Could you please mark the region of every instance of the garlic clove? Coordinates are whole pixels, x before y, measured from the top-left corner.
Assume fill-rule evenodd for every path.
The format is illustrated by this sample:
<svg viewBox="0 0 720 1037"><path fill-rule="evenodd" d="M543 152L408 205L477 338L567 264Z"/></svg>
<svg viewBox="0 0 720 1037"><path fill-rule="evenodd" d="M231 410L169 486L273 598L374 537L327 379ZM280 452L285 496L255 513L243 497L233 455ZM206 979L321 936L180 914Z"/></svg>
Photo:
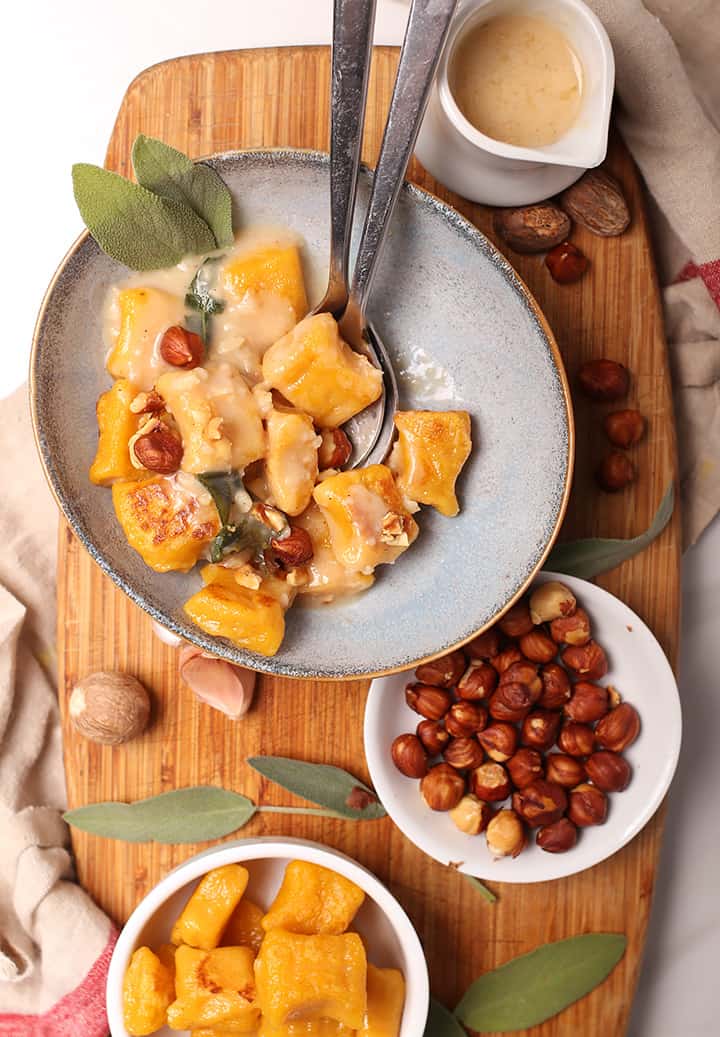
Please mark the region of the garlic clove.
<svg viewBox="0 0 720 1037"><path fill-rule="evenodd" d="M247 713L252 703L256 679L255 673L204 653L194 646L186 645L180 649L179 670L181 678L190 688L199 700L220 711L232 719L237 719Z"/></svg>
<svg viewBox="0 0 720 1037"><path fill-rule="evenodd" d="M160 641L172 647L176 647L182 644L183 640L180 636L169 630L153 619L151 626L154 634Z"/></svg>

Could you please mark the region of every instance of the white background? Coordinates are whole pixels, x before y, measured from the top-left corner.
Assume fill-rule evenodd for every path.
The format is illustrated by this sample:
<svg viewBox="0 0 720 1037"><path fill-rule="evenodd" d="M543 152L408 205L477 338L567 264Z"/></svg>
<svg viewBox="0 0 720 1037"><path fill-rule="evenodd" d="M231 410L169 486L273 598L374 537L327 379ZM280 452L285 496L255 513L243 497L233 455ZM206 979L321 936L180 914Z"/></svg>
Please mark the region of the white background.
<svg viewBox="0 0 720 1037"><path fill-rule="evenodd" d="M107 141L126 86L140 70L158 61L190 52L275 45L330 42L331 0L130 0L19 0L3 14L2 100L2 292L0 397L25 381L34 316L48 281L62 255L82 227L71 194L70 167L75 160L102 163ZM630 1030L631 1037L708 1037L719 1032L715 993L720 946L718 790L720 786L720 642L717 613L720 596L720 523L716 522L684 560L683 627L681 677L685 732L680 766L672 791L665 843L643 972ZM400 0L379 0L376 43L400 43L407 6ZM577 1034L581 1037L617 1037L613 1035Z"/></svg>

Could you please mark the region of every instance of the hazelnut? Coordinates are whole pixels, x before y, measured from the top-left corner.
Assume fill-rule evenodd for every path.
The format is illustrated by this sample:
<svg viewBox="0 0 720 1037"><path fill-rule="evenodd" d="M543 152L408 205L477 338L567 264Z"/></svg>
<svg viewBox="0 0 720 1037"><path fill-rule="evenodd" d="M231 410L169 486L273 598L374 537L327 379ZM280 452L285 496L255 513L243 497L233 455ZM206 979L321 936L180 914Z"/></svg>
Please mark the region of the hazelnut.
<svg viewBox="0 0 720 1037"><path fill-rule="evenodd" d="M465 779L453 767L446 763L439 763L431 768L420 783L420 792L424 801L429 808L436 811L448 811L454 808L461 800L465 791Z"/></svg>
<svg viewBox="0 0 720 1037"><path fill-rule="evenodd" d="M494 656L498 654L500 650L500 635L498 629L494 627L485 631L477 636L465 646L465 650L471 659L489 660Z"/></svg>
<svg viewBox="0 0 720 1037"><path fill-rule="evenodd" d="M586 362L582 365L578 373L578 382L584 394L595 401L612 401L620 399L627 394L629 387L629 372L621 363L605 358L600 358Z"/></svg>
<svg viewBox="0 0 720 1037"><path fill-rule="evenodd" d="M417 736L425 749L430 756L436 756L443 752L450 739L450 735L439 722L427 719L424 719L418 725L416 731Z"/></svg>
<svg viewBox="0 0 720 1037"><path fill-rule="evenodd" d="M582 251L570 242L566 241L557 245L546 254L545 263L552 277L557 283L564 284L576 283L584 275L589 265L589 261Z"/></svg>
<svg viewBox="0 0 720 1037"><path fill-rule="evenodd" d="M445 718L445 725L448 732L455 737L468 737L484 729L487 723L487 712L482 706L470 701L461 701L453 704Z"/></svg>
<svg viewBox="0 0 720 1037"><path fill-rule="evenodd" d="M544 622L549 622L562 616L569 616L576 610L576 601L575 597L568 587L557 581L549 581L538 586L532 593L530 599L530 613L534 624L538 625Z"/></svg>
<svg viewBox="0 0 720 1037"><path fill-rule="evenodd" d="M321 470L334 469L340 469L346 464L352 453L352 444L343 430L339 429L326 429L321 432L321 444L318 450L318 465Z"/></svg>
<svg viewBox="0 0 720 1037"><path fill-rule="evenodd" d="M506 722L497 722L492 724L478 734L477 739L489 758L494 761L503 763L510 759L516 751L518 739L517 729L511 724Z"/></svg>
<svg viewBox="0 0 720 1037"><path fill-rule="evenodd" d="M178 325L167 328L160 341L159 350L162 359L174 366L189 369L196 367L203 361L205 349L202 337Z"/></svg>
<svg viewBox="0 0 720 1037"><path fill-rule="evenodd" d="M492 762L476 766L470 774L470 788L474 795L485 802L498 802L507 798L511 791L511 784L506 770L500 763Z"/></svg>
<svg viewBox="0 0 720 1037"><path fill-rule="evenodd" d="M540 673L543 689L541 696L538 702L539 706L546 709L559 709L568 701L571 695L571 687L568 675L561 665L553 662L547 664L541 668Z"/></svg>
<svg viewBox="0 0 720 1037"><path fill-rule="evenodd" d="M523 660L522 654L517 646L512 645L490 658L490 663L500 676L509 668L512 663Z"/></svg>
<svg viewBox="0 0 720 1037"><path fill-rule="evenodd" d="M529 748L520 748L507 763L507 768L513 783L519 789L525 788L539 778L542 778L544 773L542 756L537 750Z"/></svg>
<svg viewBox="0 0 720 1037"><path fill-rule="evenodd" d="M584 677L588 681L594 681L600 679L607 673L608 664L605 652L598 643L592 640L581 646L575 646L571 645L565 648L561 654L562 663L576 675Z"/></svg>
<svg viewBox="0 0 720 1037"><path fill-rule="evenodd" d="M450 740L443 754L444 761L459 770L472 769L478 767L483 761L483 751L476 739L471 737L455 737Z"/></svg>
<svg viewBox="0 0 720 1037"><path fill-rule="evenodd" d="M473 795L469 794L464 796L457 805L450 812L450 817L459 830L470 835L476 835L484 831L493 815L492 808L486 803L480 801Z"/></svg>
<svg viewBox="0 0 720 1037"><path fill-rule="evenodd" d="M616 708L622 701L622 697L617 688L612 685L608 685L607 688L609 706L610 710Z"/></svg>
<svg viewBox="0 0 720 1037"><path fill-rule="evenodd" d="M415 674L418 682L445 688L449 688L455 686L465 671L467 663L464 654L461 650L455 650L447 655L423 664L416 669Z"/></svg>
<svg viewBox="0 0 720 1037"><path fill-rule="evenodd" d="M564 714L572 720L582 723L594 723L608 712L608 695L606 689L598 685L585 681L580 681L574 685L572 697L564 706Z"/></svg>
<svg viewBox="0 0 720 1037"><path fill-rule="evenodd" d="M557 646L550 636L540 629L534 628L531 632L521 637L519 641L519 647L525 657L533 662L540 664L549 663L557 653Z"/></svg>
<svg viewBox="0 0 720 1037"><path fill-rule="evenodd" d="M110 671L100 671L83 678L73 689L69 698L68 711L72 725L81 735L99 744L116 745L129 741L139 735L147 725L150 713L150 701L147 691L137 679L128 674Z"/></svg>
<svg viewBox="0 0 720 1037"><path fill-rule="evenodd" d="M297 526L290 526L287 536L271 538L269 550L273 560L284 569L291 569L305 564L313 558L314 551L312 541L309 534L304 528Z"/></svg>
<svg viewBox="0 0 720 1037"><path fill-rule="evenodd" d="M548 750L555 742L560 724L560 714L556 712L542 709L537 709L530 712L522 722L521 735L521 744L542 750Z"/></svg>
<svg viewBox="0 0 720 1037"><path fill-rule="evenodd" d="M492 856L496 858L507 856L517 857L526 845L526 835L524 827L520 819L512 809L505 809L500 811L489 821L486 832L487 847Z"/></svg>
<svg viewBox="0 0 720 1037"><path fill-rule="evenodd" d="M556 821L542 827L537 831L536 843L541 849L551 853L563 853L573 848L577 842L578 834L576 826L565 816Z"/></svg>
<svg viewBox="0 0 720 1037"><path fill-rule="evenodd" d="M466 700L478 700L488 698L495 689L498 681L498 674L494 667L483 661L473 661L458 682L456 690L459 697Z"/></svg>
<svg viewBox="0 0 720 1037"><path fill-rule="evenodd" d="M139 464L148 470L162 474L174 474L180 467L183 456L183 446L180 440L171 430L168 426L161 422L157 422L149 431L133 438L131 447L131 451Z"/></svg>
<svg viewBox="0 0 720 1037"><path fill-rule="evenodd" d="M537 701L542 693L542 682L538 673L538 664L524 659L513 663L505 670L500 679L500 686L511 683L520 683L526 685L530 691L533 702Z"/></svg>
<svg viewBox="0 0 720 1037"><path fill-rule="evenodd" d="M567 617L560 617L552 621L550 625L550 635L553 641L559 644L566 644L575 646L587 644L591 637L591 631L589 618L587 612L579 606L572 615Z"/></svg>
<svg viewBox="0 0 720 1037"><path fill-rule="evenodd" d="M512 800L513 809L532 827L551 824L561 818L567 807L568 803L567 795L564 789L560 786L540 778L525 787L513 793Z"/></svg>
<svg viewBox="0 0 720 1037"><path fill-rule="evenodd" d="M623 757L616 753L608 750L602 750L592 754L587 760L585 764L587 775L595 786L606 792L615 792L624 790L629 785L632 775L632 771L628 762Z"/></svg>
<svg viewBox="0 0 720 1037"><path fill-rule="evenodd" d="M583 782L568 793L568 816L573 823L579 827L585 827L602 824L606 821L608 807L607 796L600 788Z"/></svg>
<svg viewBox="0 0 720 1037"><path fill-rule="evenodd" d="M129 408L132 413L137 414L144 414L157 413L165 409L165 401L154 388L146 392L141 392L137 394L131 402Z"/></svg>
<svg viewBox="0 0 720 1037"><path fill-rule="evenodd" d="M588 725L570 721L563 726L557 739L557 743L562 752L574 757L588 756L593 751L594 741L593 729Z"/></svg>
<svg viewBox="0 0 720 1037"><path fill-rule="evenodd" d="M502 684L492 695L489 702L489 714L495 720L514 722L518 722L522 720L533 704L533 696L527 685L517 682Z"/></svg>
<svg viewBox="0 0 720 1037"><path fill-rule="evenodd" d="M499 620L498 625L502 632L511 638L518 638L525 634L529 633L533 628L533 623L530 617L530 612L527 602L524 600L512 605Z"/></svg>
<svg viewBox="0 0 720 1037"><path fill-rule="evenodd" d="M634 707L627 703L621 703L598 722L595 731L595 739L600 748L620 753L634 742L640 732L640 718Z"/></svg>
<svg viewBox="0 0 720 1037"><path fill-rule="evenodd" d="M608 439L615 446L626 449L638 443L644 435L646 424L644 417L636 410L630 409L625 409L608 414L604 419L603 426Z"/></svg>
<svg viewBox="0 0 720 1037"><path fill-rule="evenodd" d="M597 484L607 492L619 492L634 481L637 473L631 460L626 454L620 451L613 451L602 460L595 473Z"/></svg>
<svg viewBox="0 0 720 1037"><path fill-rule="evenodd" d="M572 788L584 781L586 777L585 768L580 760L572 756L562 753L550 753L545 757L546 776L548 780L565 788Z"/></svg>
<svg viewBox="0 0 720 1037"><path fill-rule="evenodd" d="M430 685L419 683L413 683L406 686L405 697L407 705L416 712L430 720L440 720L448 711L452 702L452 695L446 690Z"/></svg>
<svg viewBox="0 0 720 1037"><path fill-rule="evenodd" d="M391 757L397 769L405 776L418 779L424 777L427 772L427 755L418 737L408 733L395 738L391 747Z"/></svg>

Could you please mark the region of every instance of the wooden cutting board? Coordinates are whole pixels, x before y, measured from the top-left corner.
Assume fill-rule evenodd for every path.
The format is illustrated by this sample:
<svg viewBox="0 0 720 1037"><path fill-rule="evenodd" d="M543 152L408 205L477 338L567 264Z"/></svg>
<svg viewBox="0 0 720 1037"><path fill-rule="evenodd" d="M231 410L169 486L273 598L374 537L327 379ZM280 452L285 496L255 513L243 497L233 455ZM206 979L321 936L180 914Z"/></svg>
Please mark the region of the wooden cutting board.
<svg viewBox="0 0 720 1037"><path fill-rule="evenodd" d="M105 799L131 800L198 783L225 785L264 803L290 804L294 797L260 780L244 761L251 754L280 754L342 766L367 779L362 743L362 719L367 682L321 684L262 677L252 713L237 723L198 703L177 678L176 653L154 638L149 618L112 585L63 524L61 528L58 578L60 687L69 801L72 807ZM489 906L460 875L420 854L388 820L356 823L317 818L259 815L242 832L247 835L290 835L322 841L360 860L384 880L409 913L426 948L434 995L452 1007L476 975L544 942L587 931L624 931L629 939L626 957L601 989L528 1034L548 1036L617 1037L625 1030L639 969L663 824L662 809L628 847L591 871L555 883L496 887L500 901ZM573 495L562 535L632 536L645 528L676 471L675 431L659 299L639 177L620 140L613 139L607 164L623 184L633 213L632 227L623 237L603 240L577 228L572 237L591 259L591 272L576 286L559 286L551 280L540 257L509 256L540 302L557 337L572 381L582 361L602 354L624 361L633 373L632 400L649 419L649 436L634 453L641 476L632 491L606 496L594 489L592 470L603 445L599 409L580 400L577 412L577 463ZM228 149L276 146L328 149L329 49L314 47L229 52L185 57L155 66L134 79L122 103L107 154L107 166L128 175L132 140L142 130L197 156ZM119 924L164 873L202 847L123 844L72 832L80 882ZM76 680L100 668L132 672L151 690L155 705L152 724L144 736L122 748L101 748L75 735L67 720L67 698ZM598 581L634 608L651 626L674 664L678 637L680 525L678 513L653 547ZM398 58L395 48L377 48L370 83L364 159L372 165L377 155ZM455 197L414 162L409 178L451 203L492 238L491 211Z"/></svg>

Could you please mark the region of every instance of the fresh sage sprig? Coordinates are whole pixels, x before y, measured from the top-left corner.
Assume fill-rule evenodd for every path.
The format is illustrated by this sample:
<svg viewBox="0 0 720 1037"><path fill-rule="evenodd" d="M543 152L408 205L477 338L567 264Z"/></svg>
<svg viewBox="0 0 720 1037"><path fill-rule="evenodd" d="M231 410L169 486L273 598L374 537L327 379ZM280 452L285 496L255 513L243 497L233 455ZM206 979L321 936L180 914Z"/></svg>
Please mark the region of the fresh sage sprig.
<svg viewBox="0 0 720 1037"><path fill-rule="evenodd" d="M480 895L490 903L494 903L497 902L497 896L481 882L475 877L463 873L463 878L467 880Z"/></svg>
<svg viewBox="0 0 720 1037"><path fill-rule="evenodd" d="M330 765L313 763L285 757L267 756L249 757L247 762L265 778L278 784L288 791L330 810L336 815L355 820L360 818L373 819L384 817L386 812L373 790L351 774L340 768Z"/></svg>
<svg viewBox="0 0 720 1037"><path fill-rule="evenodd" d="M447 1008L435 999L431 997L428 1016L424 1032L424 1037L467 1037L466 1032L457 1019Z"/></svg>

